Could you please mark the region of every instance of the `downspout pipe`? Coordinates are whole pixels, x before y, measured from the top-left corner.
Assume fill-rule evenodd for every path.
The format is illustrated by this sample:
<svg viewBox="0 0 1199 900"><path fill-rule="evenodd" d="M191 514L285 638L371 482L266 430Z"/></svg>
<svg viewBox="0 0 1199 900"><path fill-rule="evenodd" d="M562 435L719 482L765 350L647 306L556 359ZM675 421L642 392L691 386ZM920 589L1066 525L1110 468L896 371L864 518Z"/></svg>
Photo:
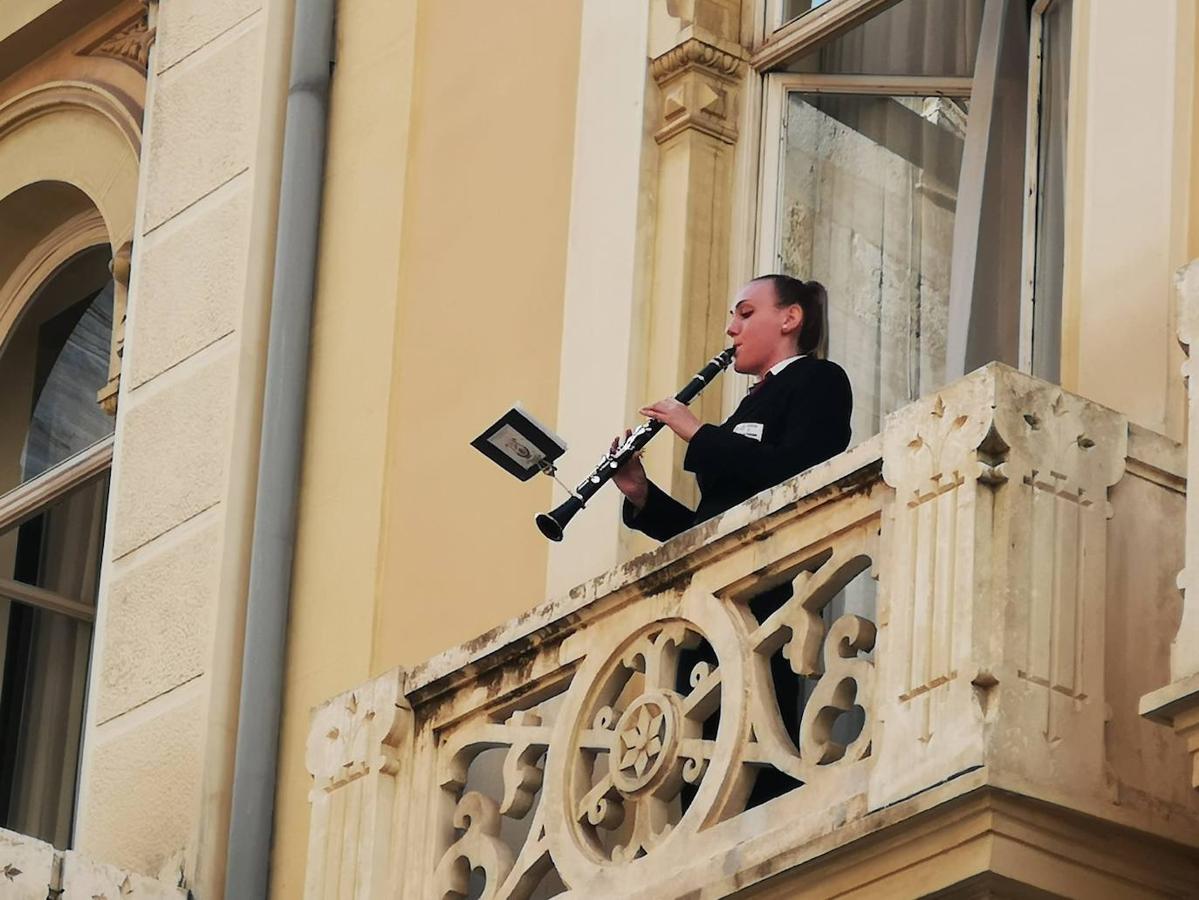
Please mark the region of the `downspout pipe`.
<svg viewBox="0 0 1199 900"><path fill-rule="evenodd" d="M324 166L335 0L296 0L285 122L261 438L253 529L224 896L232 898L266 898L268 889L285 660L286 639L295 537Z"/></svg>

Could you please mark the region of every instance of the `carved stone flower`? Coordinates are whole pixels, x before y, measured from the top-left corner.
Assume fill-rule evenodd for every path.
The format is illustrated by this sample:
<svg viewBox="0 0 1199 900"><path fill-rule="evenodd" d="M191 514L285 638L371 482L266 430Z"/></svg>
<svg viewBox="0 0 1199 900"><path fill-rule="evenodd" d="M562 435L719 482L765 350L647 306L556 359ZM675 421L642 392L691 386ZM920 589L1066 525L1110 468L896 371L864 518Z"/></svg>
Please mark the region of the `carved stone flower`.
<svg viewBox="0 0 1199 900"><path fill-rule="evenodd" d="M635 721L619 735L624 751L619 762L619 768L623 770L632 769L639 779L651 764L663 750L662 731L666 716L661 712L652 713L647 705L641 708Z"/></svg>

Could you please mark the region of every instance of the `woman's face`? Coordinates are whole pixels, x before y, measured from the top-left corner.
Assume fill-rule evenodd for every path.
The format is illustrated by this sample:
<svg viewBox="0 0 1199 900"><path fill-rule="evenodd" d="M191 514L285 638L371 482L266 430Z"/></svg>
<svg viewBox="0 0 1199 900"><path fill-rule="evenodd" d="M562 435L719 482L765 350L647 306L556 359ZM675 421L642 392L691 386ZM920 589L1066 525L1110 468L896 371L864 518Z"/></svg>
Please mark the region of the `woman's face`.
<svg viewBox="0 0 1199 900"><path fill-rule="evenodd" d="M778 306L774 285L770 281L750 282L738 294L726 332L736 348L734 370L741 373L761 376L776 363L795 354L796 336L802 321L802 312L799 306Z"/></svg>

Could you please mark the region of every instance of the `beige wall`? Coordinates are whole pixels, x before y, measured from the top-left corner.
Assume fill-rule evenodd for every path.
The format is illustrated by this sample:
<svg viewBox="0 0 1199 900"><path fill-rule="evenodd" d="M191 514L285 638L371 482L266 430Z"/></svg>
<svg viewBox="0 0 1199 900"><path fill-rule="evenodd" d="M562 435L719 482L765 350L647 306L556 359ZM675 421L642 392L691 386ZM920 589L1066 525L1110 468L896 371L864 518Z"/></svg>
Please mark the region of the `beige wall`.
<svg viewBox="0 0 1199 900"><path fill-rule="evenodd" d="M1101 2L1076 2L1068 175L1069 204L1064 314L1062 385L1127 414L1133 421L1181 440L1183 430L1183 387L1179 368L1182 357L1174 332L1174 273L1192 256L1189 217L1195 60L1195 8L1190 2L1139 3L1134 0L1105 0Z"/></svg>
<svg viewBox="0 0 1199 900"><path fill-rule="evenodd" d="M440 2L420 5L413 96L413 131L409 157L384 504L380 588L371 671L417 660L528 608L544 591L547 550L531 519L549 500L549 480L524 485L505 476L467 444L516 399L552 426L556 406L577 68L579 10L577 2L532 0L485 17L474 2ZM445 553L447 540L469 549L469 558Z"/></svg>
<svg viewBox="0 0 1199 900"><path fill-rule="evenodd" d="M557 396L574 125L580 3L557 0L523 0L500 11L463 0L390 3L373 0L339 8L322 241L289 650L272 880L275 897L298 897L304 867L309 779L303 761L309 710L323 699L395 664L415 662L531 607L544 597L547 549L531 518L550 502L549 480L520 485L468 446L470 440L516 400L552 426Z"/></svg>

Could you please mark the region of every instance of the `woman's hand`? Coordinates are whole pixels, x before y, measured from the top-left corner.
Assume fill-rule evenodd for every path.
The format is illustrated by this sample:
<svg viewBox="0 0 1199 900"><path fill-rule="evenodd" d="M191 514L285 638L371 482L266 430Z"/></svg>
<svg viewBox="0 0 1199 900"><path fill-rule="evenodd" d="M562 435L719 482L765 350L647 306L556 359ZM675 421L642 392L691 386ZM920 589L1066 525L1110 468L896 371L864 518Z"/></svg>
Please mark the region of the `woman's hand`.
<svg viewBox="0 0 1199 900"><path fill-rule="evenodd" d="M687 406L673 398L666 398L639 410L640 414L659 421L669 428L685 442L689 442L701 426L701 422Z"/></svg>
<svg viewBox="0 0 1199 900"><path fill-rule="evenodd" d="M648 479L640 459L642 453L638 452L634 455L614 472L612 479L617 488L624 494L638 511L644 507L648 496ZM632 433L631 429L627 429L623 438L619 436L613 439L610 452L614 452Z"/></svg>

